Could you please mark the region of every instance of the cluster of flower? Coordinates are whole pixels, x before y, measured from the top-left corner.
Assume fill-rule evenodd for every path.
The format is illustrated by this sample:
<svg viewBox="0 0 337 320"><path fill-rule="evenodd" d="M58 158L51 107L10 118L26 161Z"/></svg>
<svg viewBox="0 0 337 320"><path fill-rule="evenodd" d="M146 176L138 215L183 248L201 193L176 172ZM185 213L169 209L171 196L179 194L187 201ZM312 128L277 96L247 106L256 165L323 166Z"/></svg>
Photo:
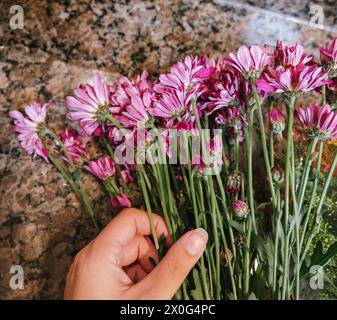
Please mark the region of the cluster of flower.
<svg viewBox="0 0 337 320"><path fill-rule="evenodd" d="M147 130L153 128L172 129L191 131L198 128L195 110L199 118L206 117L213 127L225 128L230 139L237 139L240 143L244 138L243 131L247 123L247 108L251 106L254 94L264 98L270 93L296 94L302 92L318 90L323 86L335 91L337 80L337 39L330 42L326 48L321 48L321 65L314 61L314 57L305 53L302 45L287 46L278 41L273 52L268 46L241 46L236 55L232 54L216 62L212 58L188 56L172 66L168 73L160 75L154 83L145 72L132 81L122 76L112 84L104 83L98 74L94 76L93 85L83 84L74 90L74 96L66 97L66 103L69 109L68 119L80 126L79 134L68 128L59 135L73 162L77 165L83 166L99 179L106 183L113 196L112 204L119 206L130 206L130 201L113 179L116 173L114 161L106 156L90 161L83 138L88 136L103 137L114 147L121 142L120 133L122 127L132 131L130 135L134 138L140 125ZM49 130L45 122L48 104L41 105L35 102L25 107L26 117L20 111L11 111L10 115L15 121L14 131L18 132L22 147L31 155L39 155L48 162L48 153L41 139ZM297 108L296 115L299 124L308 134L322 140L337 138L337 114L327 105L321 106L315 105ZM285 117L281 110L274 108L269 114L270 123L275 133L281 133L286 126ZM120 170L125 184L132 182L131 170L136 168L130 165ZM124 141L131 138L129 133L123 137ZM213 148L220 145L212 141Z"/></svg>

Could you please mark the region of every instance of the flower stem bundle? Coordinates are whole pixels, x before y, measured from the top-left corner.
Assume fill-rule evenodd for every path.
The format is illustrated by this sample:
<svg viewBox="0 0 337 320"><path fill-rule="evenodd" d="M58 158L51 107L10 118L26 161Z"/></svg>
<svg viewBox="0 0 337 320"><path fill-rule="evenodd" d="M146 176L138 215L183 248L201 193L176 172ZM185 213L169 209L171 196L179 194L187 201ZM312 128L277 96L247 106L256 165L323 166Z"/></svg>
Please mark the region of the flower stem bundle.
<svg viewBox="0 0 337 320"><path fill-rule="evenodd" d="M160 259L165 253L165 239L157 237L152 213L161 214L165 220L173 242L191 228L204 228L210 236L205 253L176 294L176 299L301 299L301 284L319 269L324 267L337 251L335 244L324 253L314 249L314 255L309 254L314 238L320 230L322 210L337 163L337 151L326 176L321 171L322 157L325 143L337 138L337 114L334 110L337 73L337 40L332 40L326 48L321 48L321 63L316 62L313 56L306 54L301 44L287 46L278 40L274 49L264 46L241 46L237 53L216 61L210 58L186 56L154 81L146 72L131 80L123 76L111 84L104 82L98 74L94 75L93 84L82 84L74 90L74 95L66 98L72 129L67 128L59 134L53 131L47 121L48 104L41 105L35 102L25 107L25 115L18 111L10 111L22 147L31 155L40 157L53 164L64 177L91 219L96 230L100 230L90 198L90 193L83 182L83 175L90 173L100 182L114 208L132 207L132 195L135 190L142 195L143 207L148 213L154 244ZM317 102L309 105L299 105L309 92L315 92ZM89 153L88 142L96 148L95 156ZM320 200L316 208L313 203L318 196Z"/></svg>

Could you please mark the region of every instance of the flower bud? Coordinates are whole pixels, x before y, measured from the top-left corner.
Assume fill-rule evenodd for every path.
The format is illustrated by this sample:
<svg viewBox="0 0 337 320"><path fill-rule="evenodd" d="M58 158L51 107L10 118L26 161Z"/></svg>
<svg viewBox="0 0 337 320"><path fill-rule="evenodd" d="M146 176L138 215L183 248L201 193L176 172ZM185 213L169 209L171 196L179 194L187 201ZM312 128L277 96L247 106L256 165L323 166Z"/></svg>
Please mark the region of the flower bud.
<svg viewBox="0 0 337 320"><path fill-rule="evenodd" d="M337 39L333 39L328 43L326 47L321 47L320 50L320 54L321 62L323 66L324 70L326 70L332 72L336 70L337 68Z"/></svg>
<svg viewBox="0 0 337 320"><path fill-rule="evenodd" d="M220 256L220 261L222 264L226 264L231 262L233 257L232 251L228 249L226 250L221 250L219 254Z"/></svg>
<svg viewBox="0 0 337 320"><path fill-rule="evenodd" d="M235 200L232 205L232 209L236 217L240 219L246 217L249 211L249 208L247 203L243 201L239 200Z"/></svg>
<svg viewBox="0 0 337 320"><path fill-rule="evenodd" d="M286 124L285 123L285 118L282 112L276 108L273 108L269 114L269 120L270 122L274 133L282 133L285 128Z"/></svg>
<svg viewBox="0 0 337 320"><path fill-rule="evenodd" d="M279 184L283 182L284 176L284 171L282 167L278 164L272 168L272 177L274 182Z"/></svg>
<svg viewBox="0 0 337 320"><path fill-rule="evenodd" d="M228 177L226 185L226 191L231 194L234 195L238 193L240 189L241 185L241 174L235 171L236 172L231 173Z"/></svg>

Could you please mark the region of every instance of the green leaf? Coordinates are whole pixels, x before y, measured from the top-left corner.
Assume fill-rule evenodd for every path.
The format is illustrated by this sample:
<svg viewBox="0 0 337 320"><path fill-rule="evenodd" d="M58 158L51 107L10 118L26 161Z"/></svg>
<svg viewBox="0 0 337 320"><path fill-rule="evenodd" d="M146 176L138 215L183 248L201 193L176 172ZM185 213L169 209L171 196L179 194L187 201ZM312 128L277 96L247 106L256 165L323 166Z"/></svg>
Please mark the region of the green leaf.
<svg viewBox="0 0 337 320"><path fill-rule="evenodd" d="M249 295L248 300L258 300L254 293L253 292Z"/></svg>
<svg viewBox="0 0 337 320"><path fill-rule="evenodd" d="M243 228L240 223L236 222L238 221L230 220L229 223L230 225L238 231L240 232L238 233L244 234L244 232Z"/></svg>
<svg viewBox="0 0 337 320"><path fill-rule="evenodd" d="M261 257L262 261L268 262L270 268L272 266L273 260L273 256L274 248L273 243L271 240L271 238L263 239L262 237L258 236L254 236L253 239L255 246L257 249Z"/></svg>
<svg viewBox="0 0 337 320"><path fill-rule="evenodd" d="M323 246L321 241L318 241L311 257L311 265L318 264L323 255Z"/></svg>
<svg viewBox="0 0 337 320"><path fill-rule="evenodd" d="M74 177L77 179L81 178L80 177L80 172L78 169L74 171Z"/></svg>
<svg viewBox="0 0 337 320"><path fill-rule="evenodd" d="M337 240L335 243L331 245L321 259L320 264L322 266L323 266L327 265L332 258L337 255Z"/></svg>
<svg viewBox="0 0 337 320"><path fill-rule="evenodd" d="M270 202L265 202L263 203L262 203L257 206L255 210L258 211L262 210L266 207L270 205Z"/></svg>
<svg viewBox="0 0 337 320"><path fill-rule="evenodd" d="M203 294L201 282L200 277L200 275L197 269L195 267L193 270L193 278L195 286L195 289L190 291L190 293L194 300L204 300L204 296Z"/></svg>
<svg viewBox="0 0 337 320"><path fill-rule="evenodd" d="M316 246L312 255L310 259L310 263L308 265L304 265L301 270L301 274L300 275L301 279L304 279L312 275L315 270L314 266L318 266L323 267L327 265L331 259L337 255L337 241L330 246L324 254L322 254L322 243L319 241Z"/></svg>

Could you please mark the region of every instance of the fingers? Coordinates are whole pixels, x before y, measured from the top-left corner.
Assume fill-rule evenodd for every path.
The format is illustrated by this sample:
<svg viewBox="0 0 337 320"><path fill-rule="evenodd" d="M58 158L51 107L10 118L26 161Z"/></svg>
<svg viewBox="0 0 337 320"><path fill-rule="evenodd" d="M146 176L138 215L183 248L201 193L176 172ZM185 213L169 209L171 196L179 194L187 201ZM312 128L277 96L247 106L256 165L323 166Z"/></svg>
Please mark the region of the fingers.
<svg viewBox="0 0 337 320"><path fill-rule="evenodd" d="M111 244L112 242L116 242L122 245L126 244L136 235L152 235L151 226L146 212L133 208L123 210L121 213L120 213L107 225L96 239L95 242L106 244ZM153 218L154 222L155 230L157 236L159 239L163 233L167 240L168 244L170 243L170 239L168 230L166 225L164 221L159 215L153 214Z"/></svg>
<svg viewBox="0 0 337 320"><path fill-rule="evenodd" d="M142 266L136 263L134 263L130 265L124 268L123 268L126 273L129 277L134 283L137 283L143 279L147 276L147 272L142 268Z"/></svg>
<svg viewBox="0 0 337 320"><path fill-rule="evenodd" d="M131 288L130 289L130 293L136 297L140 297L143 299L171 299L198 260L201 256L205 248L207 242L208 236L206 231L202 229L197 229L187 233L183 236L173 245L165 256L158 265L150 274L139 283Z"/></svg>
<svg viewBox="0 0 337 320"><path fill-rule="evenodd" d="M150 262L149 258L152 257L158 264L158 258L156 250L153 244L146 236L136 235L124 248L124 255L121 267L122 266L126 266L131 264L136 261L141 265L144 270L148 273L154 268L154 265Z"/></svg>

